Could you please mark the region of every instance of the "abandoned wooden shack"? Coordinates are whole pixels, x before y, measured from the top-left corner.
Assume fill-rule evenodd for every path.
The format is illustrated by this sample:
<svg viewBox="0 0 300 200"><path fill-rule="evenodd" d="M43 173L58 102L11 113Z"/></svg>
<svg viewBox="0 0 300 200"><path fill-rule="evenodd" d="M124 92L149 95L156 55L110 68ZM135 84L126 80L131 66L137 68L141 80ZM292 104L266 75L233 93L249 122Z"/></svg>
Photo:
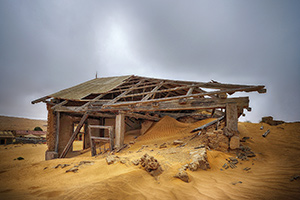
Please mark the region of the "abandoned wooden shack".
<svg viewBox="0 0 300 200"><path fill-rule="evenodd" d="M217 114L225 115L226 128L227 132L233 133L237 132L237 125L239 116L243 114L243 109L251 110L248 97L238 97L230 98L227 96L239 92L251 92L256 91L260 93L266 93L265 85L249 85L223 84L215 81L207 82L202 82L182 81L152 78L130 75L126 76L97 78L91 80L32 101L32 104L42 102L46 103L48 112L48 128L47 139L48 149L46 153L46 159L63 158L72 150L72 145L80 130L84 129L83 138L83 149L91 148L92 155L96 154L96 143L109 143L110 150L123 148L124 142L124 137L125 131L136 129L144 129L148 121L158 121L161 117L168 116L175 118L179 118L184 116L195 115L201 110L209 110L211 117Z"/></svg>

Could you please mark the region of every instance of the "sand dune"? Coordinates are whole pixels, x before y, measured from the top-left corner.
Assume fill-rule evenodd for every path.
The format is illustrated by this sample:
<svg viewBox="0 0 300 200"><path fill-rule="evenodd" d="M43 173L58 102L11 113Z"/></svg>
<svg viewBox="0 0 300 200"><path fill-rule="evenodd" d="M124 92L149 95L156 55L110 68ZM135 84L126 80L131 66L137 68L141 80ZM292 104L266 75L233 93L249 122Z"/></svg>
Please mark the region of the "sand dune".
<svg viewBox="0 0 300 200"><path fill-rule="evenodd" d="M235 169L220 170L228 157L235 156L235 152L224 153L217 151L208 151L208 160L212 169L207 170L187 171L191 181L187 183L173 177L180 167L188 162L187 157L197 144L197 139L183 148L178 148L171 144L174 138L185 140L190 134L183 130L191 130L194 125L181 124L166 118L165 123L176 123L164 131L158 127L153 127L143 137L139 137L131 147L117 154L121 158L126 160L126 164L116 163L108 166L103 155L91 157L89 152L71 158L43 161L46 145L16 145L0 146L0 153L1 160L0 169L0 199L287 199L300 199L300 178L291 182L291 176L300 175L300 123L288 123L276 126L271 126L264 124L264 129L260 130L261 124L239 123L239 130L242 137L247 136L251 138L243 144L248 146L256 153L256 157L251 158L247 161L240 161ZM138 166L133 165L130 161L140 157L146 153L153 155L160 163L164 171L159 177L155 178ZM81 165L77 173L70 172L66 174L66 170L78 165L82 161L91 161L95 162ZM261 136L268 128L271 132L265 139ZM159 144L167 142L167 148L159 149ZM71 164L64 168L54 168L59 164ZM13 160L20 156L24 157L24 160ZM198 122L197 126L201 124L205 122ZM244 171L247 166L250 170ZM81 144L77 142L74 146Z"/></svg>

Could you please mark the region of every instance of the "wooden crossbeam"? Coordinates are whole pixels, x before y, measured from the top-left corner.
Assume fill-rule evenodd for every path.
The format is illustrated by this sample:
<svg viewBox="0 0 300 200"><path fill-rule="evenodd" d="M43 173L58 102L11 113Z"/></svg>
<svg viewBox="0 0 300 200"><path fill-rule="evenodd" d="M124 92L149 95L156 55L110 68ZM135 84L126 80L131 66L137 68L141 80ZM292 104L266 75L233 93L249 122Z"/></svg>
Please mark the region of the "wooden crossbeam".
<svg viewBox="0 0 300 200"><path fill-rule="evenodd" d="M55 108L60 107L68 103L68 101L66 100L63 101L57 104L56 105L51 107L52 110L55 110Z"/></svg>
<svg viewBox="0 0 300 200"><path fill-rule="evenodd" d="M240 97L240 98L214 99L209 98L195 99L189 99L186 104L179 104L178 100L172 100L161 102L156 102L156 105L151 104L153 103L147 104L142 104L138 106L132 106L128 107L127 105L124 105L116 107L106 107L108 108L100 107L94 107L95 110L108 111L112 112L120 110L134 112L139 112L160 111L167 111L186 110L207 109L220 108L224 108L226 107L226 103L234 102L235 103L242 108L248 108L249 106L249 98L247 97Z"/></svg>
<svg viewBox="0 0 300 200"><path fill-rule="evenodd" d="M142 119L146 119L151 120L158 121L161 119L158 117L149 115L139 114L141 113L136 113L128 112L130 113L126 113L126 116L134 117L135 118L140 119L138 118Z"/></svg>
<svg viewBox="0 0 300 200"><path fill-rule="evenodd" d="M70 148L78 134L83 125L87 118L88 118L89 114L90 113L86 112L81 119L76 129L70 138L68 142L60 156L60 158L64 158L70 149Z"/></svg>
<svg viewBox="0 0 300 200"><path fill-rule="evenodd" d="M161 88L164 83L164 81L161 82L148 94L140 101L145 101L149 99L158 89L159 91L160 86Z"/></svg>
<svg viewBox="0 0 300 200"><path fill-rule="evenodd" d="M219 94L224 93L228 93L242 91L247 92L259 90L262 87L258 86L255 86L253 87L238 88L232 89L228 89L220 91L205 92L194 94L177 96L169 97L165 98L155 99L143 101L133 101L121 102L113 104L107 104L103 105L103 109L104 108L108 106L113 107L125 106L137 104L154 103L166 101L182 99L182 98L197 97L208 95Z"/></svg>
<svg viewBox="0 0 300 200"><path fill-rule="evenodd" d="M134 90L145 80L142 80L140 81L136 84L134 85L129 89L125 91L121 94L116 97L107 103L107 105L113 104L119 100L119 99L124 98L127 94L133 90Z"/></svg>

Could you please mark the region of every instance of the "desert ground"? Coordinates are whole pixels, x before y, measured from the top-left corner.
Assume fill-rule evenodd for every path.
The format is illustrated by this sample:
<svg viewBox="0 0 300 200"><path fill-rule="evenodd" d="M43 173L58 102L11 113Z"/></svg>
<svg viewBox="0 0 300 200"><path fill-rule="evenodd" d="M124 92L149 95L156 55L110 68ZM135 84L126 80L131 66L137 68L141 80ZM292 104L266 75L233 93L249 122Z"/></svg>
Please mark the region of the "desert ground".
<svg viewBox="0 0 300 200"><path fill-rule="evenodd" d="M45 120L39 120L16 117L0 116L0 130L32 130L36 127L40 127L41 128L45 131L47 131L47 121Z"/></svg>
<svg viewBox="0 0 300 200"><path fill-rule="evenodd" d="M161 122L159 126L153 126L145 135L135 138L136 132L128 132L124 142L131 145L115 155L119 157L115 163L108 165L106 161L108 153L91 157L91 151L80 152L81 142L75 141L73 148L74 152L68 154L68 158L45 161L44 157L47 146L43 144L32 145L32 144L0 146L0 199L131 199L218 199L300 199L300 123L286 123L275 126L258 123L239 123L240 138L249 137L245 142L241 142L241 145L250 147L256 156L243 160L238 160L235 168L222 168L229 157L236 157L236 149L225 153L207 148L207 158L211 169L194 171L186 170L189 177L188 183L174 177L180 167L190 162L189 154L202 144L199 136L190 140L194 133L189 133L192 129L208 122L207 120L189 124L180 123L169 118ZM164 171L158 176L153 177L139 165L135 165L131 162L142 157L145 153L156 158ZM187 144L181 147L173 144L174 139L183 141ZM269 128L270 132L266 138L261 136ZM75 168L74 172L65 172ZM24 160L17 160L20 156ZM163 143L164 148L160 148ZM263 130L260 129L263 124Z"/></svg>

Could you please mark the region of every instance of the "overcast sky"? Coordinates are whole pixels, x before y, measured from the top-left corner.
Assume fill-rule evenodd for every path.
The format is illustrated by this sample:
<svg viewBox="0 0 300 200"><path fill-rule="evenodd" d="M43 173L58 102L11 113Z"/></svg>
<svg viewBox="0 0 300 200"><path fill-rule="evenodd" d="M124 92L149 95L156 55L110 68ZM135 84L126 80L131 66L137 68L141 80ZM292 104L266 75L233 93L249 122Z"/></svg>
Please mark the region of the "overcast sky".
<svg viewBox="0 0 300 200"><path fill-rule="evenodd" d="M272 115L276 119L288 121L300 121L300 0L293 0L228 0L152 1L126 1L56 0L27 0L0 0L0 115L47 119L47 112L44 103L32 105L31 101L41 97L94 78L97 70L99 77L104 76L129 75L133 74L143 76L161 78L198 81L210 81L211 79L227 83L254 84L264 84L267 89L267 94L249 93L240 93L241 97L249 95L252 112L246 112L246 116L239 119L243 121L248 120L258 122L262 116Z"/></svg>

